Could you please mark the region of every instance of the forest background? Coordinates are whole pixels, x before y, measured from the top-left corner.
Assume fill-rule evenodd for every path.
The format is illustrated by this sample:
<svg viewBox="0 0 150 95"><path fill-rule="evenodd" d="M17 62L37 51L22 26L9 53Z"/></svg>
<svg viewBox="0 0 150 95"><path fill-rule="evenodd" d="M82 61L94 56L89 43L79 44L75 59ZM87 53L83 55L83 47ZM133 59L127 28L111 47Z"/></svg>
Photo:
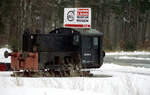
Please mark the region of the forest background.
<svg viewBox="0 0 150 95"><path fill-rule="evenodd" d="M103 42L104 46L104 50L150 50L150 0L0 0L0 47L5 47L3 46L7 45L11 48L12 47L17 47L19 50L21 47L21 40L23 32L26 28L28 28L34 33L37 29L42 31L40 32L45 33L47 33L51 31L51 30L59 27L63 27L64 8L68 8L87 7L92 9L92 28L102 32L104 33L104 40Z"/></svg>

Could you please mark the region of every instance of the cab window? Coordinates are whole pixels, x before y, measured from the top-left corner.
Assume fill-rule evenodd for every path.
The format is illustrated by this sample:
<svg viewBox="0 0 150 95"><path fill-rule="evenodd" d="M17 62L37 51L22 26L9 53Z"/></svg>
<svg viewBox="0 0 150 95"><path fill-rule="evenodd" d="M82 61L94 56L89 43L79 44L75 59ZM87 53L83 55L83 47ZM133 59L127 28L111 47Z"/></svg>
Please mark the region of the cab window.
<svg viewBox="0 0 150 95"><path fill-rule="evenodd" d="M73 38L73 45L75 46L79 46L79 35L74 35Z"/></svg>
<svg viewBox="0 0 150 95"><path fill-rule="evenodd" d="M97 50L98 46L98 37L94 37L93 40L93 44L95 49L96 48Z"/></svg>

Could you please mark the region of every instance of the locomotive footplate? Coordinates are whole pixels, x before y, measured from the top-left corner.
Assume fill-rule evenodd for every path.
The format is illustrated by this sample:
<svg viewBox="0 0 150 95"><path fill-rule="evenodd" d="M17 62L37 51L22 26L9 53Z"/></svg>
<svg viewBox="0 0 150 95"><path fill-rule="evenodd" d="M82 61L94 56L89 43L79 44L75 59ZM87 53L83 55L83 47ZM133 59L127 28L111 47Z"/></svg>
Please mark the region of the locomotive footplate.
<svg viewBox="0 0 150 95"><path fill-rule="evenodd" d="M42 71L14 71L12 75L10 76L17 77L91 77L94 75L89 72L91 71L79 71L75 70L71 71L54 71L50 70L48 71L44 71L40 70Z"/></svg>

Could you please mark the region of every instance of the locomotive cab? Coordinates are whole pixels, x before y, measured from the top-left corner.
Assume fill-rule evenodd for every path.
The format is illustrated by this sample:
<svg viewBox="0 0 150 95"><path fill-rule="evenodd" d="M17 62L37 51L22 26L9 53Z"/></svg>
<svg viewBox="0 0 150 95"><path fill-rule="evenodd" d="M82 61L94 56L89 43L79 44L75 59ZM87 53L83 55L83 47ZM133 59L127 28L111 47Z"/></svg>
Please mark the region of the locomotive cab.
<svg viewBox="0 0 150 95"><path fill-rule="evenodd" d="M84 68L99 68L103 63L104 53L102 49L103 43L102 45L103 41L103 35L102 33L97 31L93 29L88 30L84 31L81 34L81 43L82 53L81 51L82 59L82 63Z"/></svg>

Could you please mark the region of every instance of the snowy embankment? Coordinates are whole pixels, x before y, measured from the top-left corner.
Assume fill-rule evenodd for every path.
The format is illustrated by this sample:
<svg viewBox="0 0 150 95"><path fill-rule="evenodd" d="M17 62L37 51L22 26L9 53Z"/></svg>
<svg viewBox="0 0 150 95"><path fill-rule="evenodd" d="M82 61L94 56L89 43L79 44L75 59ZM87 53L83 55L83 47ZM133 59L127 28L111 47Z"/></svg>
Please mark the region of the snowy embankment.
<svg viewBox="0 0 150 95"><path fill-rule="evenodd" d="M146 57L148 58L145 58L135 57L124 56L120 57L116 57L115 59L121 59L132 60L132 59L135 60L146 60L150 61L150 58Z"/></svg>
<svg viewBox="0 0 150 95"><path fill-rule="evenodd" d="M150 95L150 68L133 67L129 66L122 66L109 63L105 63L100 69L92 69L91 72L92 73L100 75L104 75L104 77L97 77L93 78L83 77L71 77L61 78L57 77L43 78L44 77L36 78L32 78L16 77L12 77L9 75L13 72L0 72L0 91L1 95Z"/></svg>
<svg viewBox="0 0 150 95"><path fill-rule="evenodd" d="M133 51L135 52L126 52L120 51L122 52L118 52L106 53L106 57L108 55L109 56L116 55L120 55L120 57L116 57L115 59L122 59L133 60L131 59L136 60L150 60L150 58L149 57L145 58L135 57L130 57L134 55L134 56L139 55L150 55L150 52L140 51L142 52ZM121 55L122 55L122 56L121 57Z"/></svg>
<svg viewBox="0 0 150 95"><path fill-rule="evenodd" d="M108 55L150 55L150 52L140 51L128 52L120 51L122 52L112 52L106 53L106 57Z"/></svg>

